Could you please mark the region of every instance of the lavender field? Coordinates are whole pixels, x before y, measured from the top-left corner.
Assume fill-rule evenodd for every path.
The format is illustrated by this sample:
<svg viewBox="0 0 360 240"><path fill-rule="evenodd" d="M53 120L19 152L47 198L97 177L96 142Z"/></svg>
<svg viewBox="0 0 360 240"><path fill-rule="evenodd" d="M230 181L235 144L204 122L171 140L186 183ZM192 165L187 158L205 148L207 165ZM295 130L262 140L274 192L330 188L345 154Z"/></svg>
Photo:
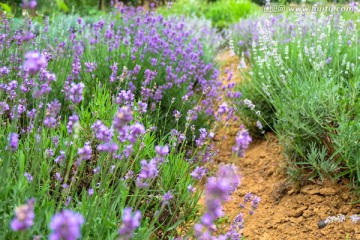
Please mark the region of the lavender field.
<svg viewBox="0 0 360 240"><path fill-rule="evenodd" d="M313 181L349 179L353 187L351 195L356 196L360 180L359 123L359 15L356 3L349 3L354 12L325 13L271 14L261 13L261 7L248 1L220 1L213 3L181 1L163 5L152 3L144 8L118 2L111 4L106 13L90 16L70 11L65 1L58 1L59 13L47 15L44 1L25 0L18 4L0 2L0 148L0 239L49 239L53 240L104 239L258 239L244 234L244 227L261 207L263 196L250 188L243 194L238 194L243 177L236 161L242 161L253 140L264 141L271 131L278 137L286 163L287 179L295 185L305 185ZM231 141L227 160L219 161L220 144L230 136ZM215 57L224 52L236 62L225 68ZM238 207L230 214L224 208L224 204L233 201ZM360 219L355 207L350 219L355 223ZM221 15L223 8L232 9L231 17ZM330 217L325 224L339 220Z"/></svg>

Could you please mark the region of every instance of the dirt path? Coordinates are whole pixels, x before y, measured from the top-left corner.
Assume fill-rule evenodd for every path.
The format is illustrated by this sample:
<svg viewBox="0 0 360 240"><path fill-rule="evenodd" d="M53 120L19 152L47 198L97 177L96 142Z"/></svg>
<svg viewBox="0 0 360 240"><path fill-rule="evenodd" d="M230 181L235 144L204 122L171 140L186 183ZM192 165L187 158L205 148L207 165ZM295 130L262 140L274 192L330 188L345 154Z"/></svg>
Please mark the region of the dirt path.
<svg viewBox="0 0 360 240"><path fill-rule="evenodd" d="M276 136L268 133L266 140L254 140L250 147L247 151L244 158L232 157L231 148L234 144L235 136L238 131L240 122L232 122L229 133L225 140L219 140L219 154L216 160L219 164L232 162L238 166L242 178L240 187L234 194L232 200L225 205L226 214L233 216L241 211L239 206L248 191L262 198L258 211L245 223L244 235L247 240L258 239L268 240L276 239L324 239L328 240L349 239L360 239L360 222L356 224L352 223L348 217L353 214L360 214L360 204L349 204L355 199L350 192L347 179L337 183L332 182L306 185L302 187L296 187L288 183L286 175L286 161L282 155ZM218 55L217 59L222 65L221 70L223 74L227 66L236 70L239 59L230 56L229 52L223 52ZM331 223L320 229L318 227L319 220L338 215L342 214L347 217L345 221L340 223ZM238 82L240 74L235 72L233 80Z"/></svg>

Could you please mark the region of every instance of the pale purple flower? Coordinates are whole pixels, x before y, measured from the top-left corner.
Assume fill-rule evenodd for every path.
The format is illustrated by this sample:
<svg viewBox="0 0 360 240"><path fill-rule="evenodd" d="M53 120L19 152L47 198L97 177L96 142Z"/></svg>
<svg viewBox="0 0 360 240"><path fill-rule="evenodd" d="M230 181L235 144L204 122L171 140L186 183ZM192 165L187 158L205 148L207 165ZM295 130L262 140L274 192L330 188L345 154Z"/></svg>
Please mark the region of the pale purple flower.
<svg viewBox="0 0 360 240"><path fill-rule="evenodd" d="M242 127L241 126L241 130L238 133L235 140L235 144L232 149L233 151L234 152L238 154L238 156L243 157L246 149L250 146L249 145L252 141L252 139L248 131Z"/></svg>
<svg viewBox="0 0 360 240"><path fill-rule="evenodd" d="M175 110L173 111L173 115L177 121L178 119L179 121L179 117L180 118L182 114L177 110Z"/></svg>
<svg viewBox="0 0 360 240"><path fill-rule="evenodd" d="M25 230L29 228L33 225L35 216L34 211L34 206L35 200L30 198L27 202L27 204L23 205L20 206L15 209L15 217L11 222L10 226L13 231L20 231Z"/></svg>
<svg viewBox="0 0 360 240"><path fill-rule="evenodd" d="M35 9L37 5L37 2L34 0L23 0L21 4L20 3L20 7L21 7L25 9Z"/></svg>
<svg viewBox="0 0 360 240"><path fill-rule="evenodd" d="M102 144L98 145L97 150L98 148L99 152L105 152L112 153L116 152L119 148L118 145L114 142L109 142Z"/></svg>
<svg viewBox="0 0 360 240"><path fill-rule="evenodd" d="M86 71L90 73L96 70L97 66L96 62L85 62L85 65L87 69Z"/></svg>
<svg viewBox="0 0 360 240"><path fill-rule="evenodd" d="M255 109L255 105L253 104L251 100L247 99L246 98L243 102L245 106L247 106L250 110L254 110Z"/></svg>
<svg viewBox="0 0 360 240"><path fill-rule="evenodd" d="M196 235L202 239L204 239L203 236L204 231L201 230L205 227L205 232L211 236L211 232L217 231L216 230L215 220L224 215L222 205L223 202L229 199L229 197L239 184L239 178L236 167L232 165L221 165L216 177L209 177L205 188L206 204L207 210L201 219L201 224L196 226Z"/></svg>
<svg viewBox="0 0 360 240"><path fill-rule="evenodd" d="M35 74L39 72L40 70L41 69L46 67L47 66L47 62L46 57L37 52L32 51L25 54L24 68L25 70L26 71L31 74Z"/></svg>
<svg viewBox="0 0 360 240"><path fill-rule="evenodd" d="M258 129L262 130L263 128L262 124L259 120L258 122L257 120L256 125L258 128Z"/></svg>
<svg viewBox="0 0 360 240"><path fill-rule="evenodd" d="M55 172L55 179L60 182L61 181L62 181L61 175L58 171L56 174Z"/></svg>
<svg viewBox="0 0 360 240"><path fill-rule="evenodd" d="M229 111L228 106L229 105L225 102L223 103L219 106L218 113L220 116L223 115L223 114L228 112Z"/></svg>
<svg viewBox="0 0 360 240"><path fill-rule="evenodd" d="M133 213L135 214L132 214L132 208L128 207L126 209L125 207L122 217L122 224L118 232L121 238L128 239L130 239L133 235L134 230L140 226L141 222L140 223L141 217L141 212L138 210Z"/></svg>
<svg viewBox="0 0 360 240"><path fill-rule="evenodd" d="M66 201L64 203L65 206L69 206L71 202L72 199L71 196L68 196L66 199Z"/></svg>
<svg viewBox="0 0 360 240"><path fill-rule="evenodd" d="M139 111L142 113L146 113L147 111L147 105L148 107L147 103L145 103L141 101L139 101L138 104Z"/></svg>
<svg viewBox="0 0 360 240"><path fill-rule="evenodd" d="M88 195L91 196L94 194L94 189L90 188L89 190L88 188Z"/></svg>
<svg viewBox="0 0 360 240"><path fill-rule="evenodd" d="M192 193L194 193L196 189L196 188L191 185L190 184L187 188L188 191Z"/></svg>
<svg viewBox="0 0 360 240"><path fill-rule="evenodd" d="M161 157L163 157L169 154L169 148L166 144L165 146L155 146L155 148L156 154L160 156Z"/></svg>
<svg viewBox="0 0 360 240"><path fill-rule="evenodd" d="M98 166L94 169L93 170L94 174L96 174L100 172L100 166Z"/></svg>
<svg viewBox="0 0 360 240"><path fill-rule="evenodd" d="M55 162L58 163L63 163L63 162L65 159L65 152L62 150L60 150L60 155L59 156L55 158Z"/></svg>
<svg viewBox="0 0 360 240"><path fill-rule="evenodd" d="M9 146L10 150L12 151L16 151L18 148L18 134L16 133L10 133L8 138Z"/></svg>
<svg viewBox="0 0 360 240"><path fill-rule="evenodd" d="M327 58L326 63L326 64L330 64L332 60L332 58L331 57Z"/></svg>
<svg viewBox="0 0 360 240"><path fill-rule="evenodd" d="M2 115L2 114L10 109L8 104L5 102L0 102L0 115Z"/></svg>
<svg viewBox="0 0 360 240"><path fill-rule="evenodd" d="M357 223L360 221L360 216L355 214L353 215L351 215L350 218L351 221L356 224Z"/></svg>
<svg viewBox="0 0 360 240"><path fill-rule="evenodd" d="M251 203L251 207L253 211L257 209L261 200L261 198L257 196L254 196Z"/></svg>
<svg viewBox="0 0 360 240"><path fill-rule="evenodd" d="M120 108L117 113L113 119L113 127L119 131L122 131L122 128L128 124L133 118L132 112L130 108L128 106L124 106Z"/></svg>
<svg viewBox="0 0 360 240"><path fill-rule="evenodd" d="M9 74L10 72L9 68L5 66L1 67L0 68L0 77L4 76Z"/></svg>
<svg viewBox="0 0 360 240"><path fill-rule="evenodd" d="M63 210L63 211L54 215L51 220L50 225L51 233L49 237L50 240L75 240L81 237L81 225L85 223L84 219L81 214L74 212L70 210Z"/></svg>
<svg viewBox="0 0 360 240"><path fill-rule="evenodd" d="M71 83L70 94L70 99L73 103L77 104L81 102L83 99L83 90L85 86L82 82L81 82L77 84L75 83Z"/></svg>
<svg viewBox="0 0 360 240"><path fill-rule="evenodd" d="M131 143L135 143L138 137L145 132L145 128L142 124L138 123L133 124L135 125L130 126L129 131L128 139Z"/></svg>
<svg viewBox="0 0 360 240"><path fill-rule="evenodd" d="M244 218L242 213L241 213L239 214L238 214L230 226L229 231L225 234L226 239L236 240L240 240L242 235L239 233L244 227Z"/></svg>
<svg viewBox="0 0 360 240"><path fill-rule="evenodd" d="M27 172L26 173L25 171L24 176L27 178L28 182L32 182L33 178L33 176Z"/></svg>
<svg viewBox="0 0 360 240"><path fill-rule="evenodd" d="M92 150L89 142L86 142L83 148L79 148L78 151L79 159L80 161L85 160L90 160L92 155Z"/></svg>
<svg viewBox="0 0 360 240"><path fill-rule="evenodd" d="M205 176L207 171L205 167L197 166L194 171L190 174L194 179L199 180L204 176Z"/></svg>
<svg viewBox="0 0 360 240"><path fill-rule="evenodd" d="M173 196L169 190L168 192L163 195L162 200L162 204L168 204L170 199L174 198L173 197Z"/></svg>
<svg viewBox="0 0 360 240"><path fill-rule="evenodd" d="M146 160L142 160L141 162L140 160L141 166L142 166L141 171L138 176L139 178L144 179L151 179L156 177L158 173L157 165L155 160L150 160L148 163Z"/></svg>
<svg viewBox="0 0 360 240"><path fill-rule="evenodd" d="M113 133L113 129L110 129L99 120L94 124L92 125L92 129L95 133L97 139L101 141L108 142L112 139Z"/></svg>
<svg viewBox="0 0 360 240"><path fill-rule="evenodd" d="M69 134L71 134L73 131L74 124L78 122L79 121L79 117L75 114L69 117L69 121L67 125L67 129Z"/></svg>

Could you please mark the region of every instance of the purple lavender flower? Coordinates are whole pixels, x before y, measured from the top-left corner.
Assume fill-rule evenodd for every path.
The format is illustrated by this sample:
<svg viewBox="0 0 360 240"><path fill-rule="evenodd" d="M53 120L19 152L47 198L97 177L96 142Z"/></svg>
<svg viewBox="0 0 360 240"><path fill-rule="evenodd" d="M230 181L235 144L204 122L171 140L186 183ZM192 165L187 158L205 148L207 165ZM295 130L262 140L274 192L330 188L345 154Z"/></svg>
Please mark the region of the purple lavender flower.
<svg viewBox="0 0 360 240"><path fill-rule="evenodd" d="M141 171L138 176L139 178L144 179L150 179L154 178L158 175L158 171L156 162L155 160L151 160L148 162L145 160L140 161L140 162L142 166Z"/></svg>
<svg viewBox="0 0 360 240"><path fill-rule="evenodd" d="M158 156L163 157L169 154L169 148L166 144L166 146L155 146L155 150L157 155L160 155Z"/></svg>
<svg viewBox="0 0 360 240"><path fill-rule="evenodd" d="M8 104L5 102L0 102L0 115L2 115L2 114L10 109Z"/></svg>
<svg viewBox="0 0 360 240"><path fill-rule="evenodd" d="M37 52L32 51L25 54L25 58L24 67L25 71L26 71L31 74L35 74L39 72L40 70L41 69L46 67L47 65L47 61L45 57L41 55Z"/></svg>
<svg viewBox="0 0 360 240"><path fill-rule="evenodd" d="M98 148L99 152L105 152L112 153L116 152L119 148L119 147L116 143L112 142L108 142L103 144L98 145L97 150Z"/></svg>
<svg viewBox="0 0 360 240"><path fill-rule="evenodd" d="M80 161L85 160L90 160L92 155L92 150L89 142L86 142L84 147L83 148L79 148L78 151L79 159Z"/></svg>
<svg viewBox="0 0 360 240"><path fill-rule="evenodd" d="M181 115L181 114L178 110L174 110L173 113L174 118L175 116L176 121L178 121L180 119Z"/></svg>
<svg viewBox="0 0 360 240"><path fill-rule="evenodd" d="M115 63L110 67L112 70L112 74L110 76L110 82L114 82L116 80L117 76L117 69L118 71L117 63Z"/></svg>
<svg viewBox="0 0 360 240"><path fill-rule="evenodd" d="M142 113L146 113L147 111L147 105L148 107L147 103L145 103L141 101L139 101L138 104L139 111ZM0 113L1 115L1 111Z"/></svg>
<svg viewBox="0 0 360 240"><path fill-rule="evenodd" d="M124 209L124 210L122 218L122 222L123 222L118 232L121 238L128 239L130 239L133 235L134 230L140 226L141 222L140 223L141 217L141 212L138 210L133 213L135 214L132 214L132 208L128 207Z"/></svg>
<svg viewBox="0 0 360 240"><path fill-rule="evenodd" d="M91 196L94 194L94 189L90 188L89 190L88 188L88 195Z"/></svg>
<svg viewBox="0 0 360 240"><path fill-rule="evenodd" d="M207 132L205 128L200 128L199 131L200 131L200 135L198 139L197 138L195 142L198 147L199 147L205 144L205 143L207 136Z"/></svg>
<svg viewBox="0 0 360 240"><path fill-rule="evenodd" d="M101 141L108 142L112 139L113 133L113 129L110 129L99 120L94 124L92 125L92 129L95 133L96 134L96 138L100 140Z"/></svg>
<svg viewBox="0 0 360 240"><path fill-rule="evenodd" d="M331 57L327 58L326 63L326 64L330 64L332 60L332 58Z"/></svg>
<svg viewBox="0 0 360 240"><path fill-rule="evenodd" d="M130 133L129 134L128 139L131 143L135 143L138 137L145 132L145 129L143 125L139 123L137 123L133 125L129 128Z"/></svg>
<svg viewBox="0 0 360 240"><path fill-rule="evenodd" d="M68 196L66 199L66 201L64 203L65 206L69 206L71 202L72 199L71 196Z"/></svg>
<svg viewBox="0 0 360 240"><path fill-rule="evenodd" d="M113 119L113 127L119 131L120 131L124 130L122 128L128 124L133 119L132 112L130 108L126 106L122 106L118 111L116 115Z"/></svg>
<svg viewBox="0 0 360 240"><path fill-rule="evenodd" d="M242 213L241 213L239 214L238 214L230 226L229 230L226 234L226 239L239 240L241 239L241 234L239 233L244 227L244 218Z"/></svg>
<svg viewBox="0 0 360 240"><path fill-rule="evenodd" d="M225 102L223 103L219 106L218 113L220 116L227 112L228 112L229 108L228 110L228 104Z"/></svg>
<svg viewBox="0 0 360 240"><path fill-rule="evenodd" d="M70 94L70 99L73 103L77 104L81 102L83 99L83 90L85 86L81 81L79 84L73 83L71 83Z"/></svg>
<svg viewBox="0 0 360 240"><path fill-rule="evenodd" d="M50 236L49 237L50 240L75 240L81 237L81 226L84 222L84 219L81 214L74 212L70 210L63 210L63 211L54 215L51 220L50 224L50 228L52 232Z"/></svg>
<svg viewBox="0 0 360 240"><path fill-rule="evenodd" d="M55 157L55 162L58 163L62 163L65 159L65 152L61 150L60 149L60 154L56 159Z"/></svg>
<svg viewBox="0 0 360 240"><path fill-rule="evenodd" d="M4 76L9 74L10 72L9 68L5 66L1 67L0 68L0 77Z"/></svg>
<svg viewBox="0 0 360 240"><path fill-rule="evenodd" d="M94 174L96 174L100 172L100 166L99 166L94 169L93 170Z"/></svg>
<svg viewBox="0 0 360 240"><path fill-rule="evenodd" d="M33 176L27 172L26 173L25 171L24 176L27 178L28 182L32 182L33 178Z"/></svg>
<svg viewBox="0 0 360 240"><path fill-rule="evenodd" d="M227 200L233 191L235 190L239 183L239 178L237 173L237 169L231 165L221 165L216 177L210 177L207 182L205 191L207 212L206 212L201 219L201 224L197 226L196 230L196 234L203 239L203 233L201 229L204 228L206 229L206 233L211 235L211 232L216 231L215 220L220 217L223 216L222 203Z"/></svg>
<svg viewBox="0 0 360 240"><path fill-rule="evenodd" d="M174 198L173 197L173 196L169 190L168 192L164 194L162 200L162 204L168 204L170 199Z"/></svg>
<svg viewBox="0 0 360 240"><path fill-rule="evenodd" d="M78 122L79 121L79 117L75 114L76 115L73 115L69 117L69 121L67 125L67 129L69 134L71 134L73 131L74 124Z"/></svg>
<svg viewBox="0 0 360 240"><path fill-rule="evenodd" d="M205 176L207 171L205 167L201 167L197 166L195 170L190 174L194 179L199 180L204 176Z"/></svg>
<svg viewBox="0 0 360 240"><path fill-rule="evenodd" d="M128 106L132 105L135 95L130 90L126 91L125 90L121 90L119 93L117 98L116 99L116 103L120 105L128 105Z"/></svg>
<svg viewBox="0 0 360 240"><path fill-rule="evenodd" d="M86 71L90 73L96 70L97 66L96 62L85 62L85 65L87 69Z"/></svg>
<svg viewBox="0 0 360 240"><path fill-rule="evenodd" d="M55 179L60 182L61 181L62 181L61 175L58 171L56 174L55 172Z"/></svg>
<svg viewBox="0 0 360 240"><path fill-rule="evenodd" d="M37 5L37 2L34 0L23 0L21 4L20 5L21 8L26 9L35 9Z"/></svg>
<svg viewBox="0 0 360 240"><path fill-rule="evenodd" d="M18 148L18 134L16 133L10 133L8 138L9 146L10 150L12 151L16 151Z"/></svg>
<svg viewBox="0 0 360 240"><path fill-rule="evenodd" d="M196 188L191 185L190 184L187 188L188 191L192 193L194 193L196 189Z"/></svg>
<svg viewBox="0 0 360 240"><path fill-rule="evenodd" d="M246 149L247 149L249 145L252 141L252 139L248 131L242 127L242 128L238 133L236 137L235 144L232 149L232 150L238 154L238 156L243 157Z"/></svg>
<svg viewBox="0 0 360 240"><path fill-rule="evenodd" d="M34 211L34 206L35 200L30 198L27 202L27 204L23 205L20 206L15 209L15 217L11 222L10 226L13 231L20 231L25 230L29 228L33 225L35 216Z"/></svg>
<svg viewBox="0 0 360 240"><path fill-rule="evenodd" d="M258 207L261 200L261 198L257 196L254 196L252 202L251 201L251 206L252 210L256 210Z"/></svg>

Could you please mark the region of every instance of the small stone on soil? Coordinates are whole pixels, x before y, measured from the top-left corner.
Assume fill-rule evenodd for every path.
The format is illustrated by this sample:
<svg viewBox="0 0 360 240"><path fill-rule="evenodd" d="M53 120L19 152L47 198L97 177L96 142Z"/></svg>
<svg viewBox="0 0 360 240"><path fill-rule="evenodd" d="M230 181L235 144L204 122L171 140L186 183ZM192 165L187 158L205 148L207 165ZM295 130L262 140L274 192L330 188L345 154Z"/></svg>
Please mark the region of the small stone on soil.
<svg viewBox="0 0 360 240"><path fill-rule="evenodd" d="M318 223L318 228L321 229L325 227L326 226L326 222L325 224L324 220L319 220Z"/></svg>

